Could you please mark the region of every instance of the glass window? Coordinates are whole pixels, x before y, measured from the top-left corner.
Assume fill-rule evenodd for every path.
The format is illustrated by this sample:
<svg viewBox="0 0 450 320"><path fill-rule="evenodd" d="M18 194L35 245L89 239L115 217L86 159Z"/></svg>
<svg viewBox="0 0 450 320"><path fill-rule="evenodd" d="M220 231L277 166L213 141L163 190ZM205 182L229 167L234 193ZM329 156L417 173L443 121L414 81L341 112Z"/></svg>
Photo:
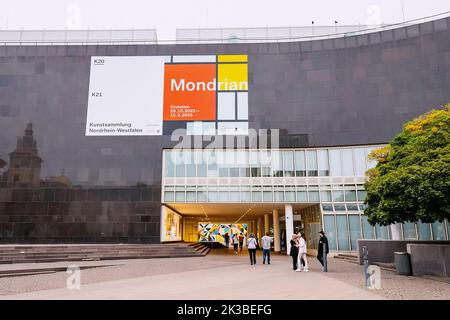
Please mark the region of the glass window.
<svg viewBox="0 0 450 320"><path fill-rule="evenodd" d="M415 240L417 239L415 225L414 223L407 222L409 223L404 223L403 225L404 239L407 240Z"/></svg>
<svg viewBox="0 0 450 320"><path fill-rule="evenodd" d="M219 167L218 173L219 171L219 177L228 177L229 175L228 168L226 167Z"/></svg>
<svg viewBox="0 0 450 320"><path fill-rule="evenodd" d="M228 187L219 187L219 201L222 202L228 202L229 200L229 196Z"/></svg>
<svg viewBox="0 0 450 320"><path fill-rule="evenodd" d="M259 202L263 201L262 200L261 186L260 188L260 186L253 186L252 189L252 201Z"/></svg>
<svg viewBox="0 0 450 320"><path fill-rule="evenodd" d="M333 201L336 202L344 202L344 192L341 190L332 190L333 197Z"/></svg>
<svg viewBox="0 0 450 320"><path fill-rule="evenodd" d="M208 202L217 202L218 200L218 196L217 187L215 186L209 186L208 189Z"/></svg>
<svg viewBox="0 0 450 320"><path fill-rule="evenodd" d="M351 250L356 251L358 247L357 246L357 240L362 238L361 237L361 231L360 216L358 215L350 215L348 216L349 222L350 235L351 243Z"/></svg>
<svg viewBox="0 0 450 320"><path fill-rule="evenodd" d="M329 246L329 250L336 250L337 248L336 244L336 240L335 219L334 215L324 215L324 230L326 234L328 240Z"/></svg>
<svg viewBox="0 0 450 320"><path fill-rule="evenodd" d="M310 186L308 190L309 192L309 202L320 202L319 193L319 187L317 186Z"/></svg>
<svg viewBox="0 0 450 320"><path fill-rule="evenodd" d="M206 187L202 186L199 186L198 188L197 197L197 201L200 202L206 202L207 200L207 191Z"/></svg>
<svg viewBox="0 0 450 320"><path fill-rule="evenodd" d="M188 151L184 151L185 160L186 170L186 177L195 177L196 175L196 164L194 158L194 152Z"/></svg>
<svg viewBox="0 0 450 320"><path fill-rule="evenodd" d="M370 225L368 221L368 217L362 214L361 219L363 230L363 239L374 239L374 230L373 226Z"/></svg>
<svg viewBox="0 0 450 320"><path fill-rule="evenodd" d="M306 151L306 165L307 175L310 176L318 176L318 170L317 155L316 151Z"/></svg>
<svg viewBox="0 0 450 320"><path fill-rule="evenodd" d="M389 239L389 235L388 228L387 226L382 226L377 224L375 227L376 231L376 235L377 239L382 239L387 240Z"/></svg>
<svg viewBox="0 0 450 320"><path fill-rule="evenodd" d="M347 216L345 215L336 215L337 236L338 240L338 248L340 251L343 250L350 250L349 245L349 238L347 226Z"/></svg>
<svg viewBox="0 0 450 320"><path fill-rule="evenodd" d="M367 207L368 206L362 203L359 203L358 206L359 206L359 210L361 211L365 211L365 210Z"/></svg>
<svg viewBox="0 0 450 320"><path fill-rule="evenodd" d="M305 156L305 152L303 151L295 151L295 166L296 176L298 177L302 177L306 176L306 171Z"/></svg>
<svg viewBox="0 0 450 320"><path fill-rule="evenodd" d="M307 190L306 187L302 186L298 186L300 187L297 187L297 202L308 202Z"/></svg>
<svg viewBox="0 0 450 320"><path fill-rule="evenodd" d="M185 177L185 168L184 159L181 157L177 157L177 162L175 168L177 178L178 177Z"/></svg>
<svg viewBox="0 0 450 320"><path fill-rule="evenodd" d="M216 152L214 151L208 151L210 150L206 151L207 165L207 176L210 177L217 177L218 175L218 170Z"/></svg>
<svg viewBox="0 0 450 320"><path fill-rule="evenodd" d="M251 199L250 186L242 186L241 189L241 202L251 202Z"/></svg>
<svg viewBox="0 0 450 320"><path fill-rule="evenodd" d="M272 151L272 175L275 177L282 177L283 175L283 169L282 164L283 166L282 159L282 152L278 151Z"/></svg>
<svg viewBox="0 0 450 320"><path fill-rule="evenodd" d="M359 190L357 191L358 201L364 202L362 201L365 201L366 195L367 197L367 192L364 190Z"/></svg>
<svg viewBox="0 0 450 320"><path fill-rule="evenodd" d="M325 211L331 211L331 212L333 211L333 207L332 204L322 204L322 210Z"/></svg>
<svg viewBox="0 0 450 320"><path fill-rule="evenodd" d="M450 224L448 220L446 220L447 232L447 240L450 240Z"/></svg>
<svg viewBox="0 0 450 320"><path fill-rule="evenodd" d="M432 223L433 240L446 240L445 235L444 224L439 222Z"/></svg>
<svg viewBox="0 0 450 320"><path fill-rule="evenodd" d="M329 168L328 155L328 151L326 150L318 150L318 160L319 176L329 176Z"/></svg>
<svg viewBox="0 0 450 320"><path fill-rule="evenodd" d="M284 202L284 190L283 186L275 186L274 189L275 193L274 191L275 201L278 202Z"/></svg>
<svg viewBox="0 0 450 320"><path fill-rule="evenodd" d="M329 202L333 201L330 199L332 199L331 195L331 191L321 191L321 201L324 202Z"/></svg>
<svg viewBox="0 0 450 320"><path fill-rule="evenodd" d="M196 202L196 187L194 186L187 186L186 190L186 201L189 202Z"/></svg>
<svg viewBox="0 0 450 320"><path fill-rule="evenodd" d="M295 196L295 187L293 186L286 186L285 191L285 198L287 202L294 202L296 201Z"/></svg>
<svg viewBox="0 0 450 320"><path fill-rule="evenodd" d="M171 152L165 152L165 177L174 177L175 170L174 165L173 158L172 160L173 153Z"/></svg>
<svg viewBox="0 0 450 320"><path fill-rule="evenodd" d="M366 157L367 161L366 163L367 169L370 169L376 166L376 161L372 160L368 160L368 155L373 151L371 150L378 149L375 147L368 147L370 148L366 148Z"/></svg>
<svg viewBox="0 0 450 320"><path fill-rule="evenodd" d="M174 192L172 191L165 191L164 194L164 200L165 202L169 202L174 201Z"/></svg>
<svg viewBox="0 0 450 320"><path fill-rule="evenodd" d="M344 204L336 204L334 205L335 211L346 211L346 208Z"/></svg>
<svg viewBox="0 0 450 320"><path fill-rule="evenodd" d="M240 195L239 186L230 186L230 192L229 194L231 203L232 202L240 202Z"/></svg>
<svg viewBox="0 0 450 320"><path fill-rule="evenodd" d="M348 211L358 211L358 207L357 204L347 203L346 206Z"/></svg>
<svg viewBox="0 0 450 320"><path fill-rule="evenodd" d="M184 187L178 187L177 185L175 195L175 201L178 202L185 202L185 192Z"/></svg>
<svg viewBox="0 0 450 320"><path fill-rule="evenodd" d="M330 171L331 176L342 176L342 172L341 157L340 150L336 149L334 150L329 150L330 164Z"/></svg>
<svg viewBox="0 0 450 320"><path fill-rule="evenodd" d="M284 176L289 177L293 177L294 175L294 152L292 151L283 151L283 162Z"/></svg>
<svg viewBox="0 0 450 320"><path fill-rule="evenodd" d="M273 202L273 196L272 187L270 186L263 186L263 201L266 202Z"/></svg>
<svg viewBox="0 0 450 320"><path fill-rule="evenodd" d="M346 190L345 193L345 201L348 202L356 202L357 200L356 195L356 191L352 190Z"/></svg>
<svg viewBox="0 0 450 320"><path fill-rule="evenodd" d="M230 177L239 177L239 168L230 168Z"/></svg>
<svg viewBox="0 0 450 320"><path fill-rule="evenodd" d="M353 161L352 149L343 149L342 152L342 162L343 176L354 176Z"/></svg>
<svg viewBox="0 0 450 320"><path fill-rule="evenodd" d="M366 160L365 149L363 148L358 148L354 149L355 169L355 175L358 176L365 176L366 168Z"/></svg>
<svg viewBox="0 0 450 320"><path fill-rule="evenodd" d="M418 239L421 240L432 240L431 237L431 228L429 223L425 223L419 222L417 223L418 231Z"/></svg>

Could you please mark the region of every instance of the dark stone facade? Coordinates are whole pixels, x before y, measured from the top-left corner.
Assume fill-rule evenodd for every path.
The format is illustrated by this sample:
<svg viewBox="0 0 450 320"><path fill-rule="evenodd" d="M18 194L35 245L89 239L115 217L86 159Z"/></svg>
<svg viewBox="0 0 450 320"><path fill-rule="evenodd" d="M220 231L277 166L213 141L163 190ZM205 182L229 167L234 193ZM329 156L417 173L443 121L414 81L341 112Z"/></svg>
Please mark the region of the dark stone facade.
<svg viewBox="0 0 450 320"><path fill-rule="evenodd" d="M112 55L130 56L141 55L249 54L249 125L256 129L280 129L282 147L314 147L385 143L400 130L404 122L435 107L450 101L450 19L446 18L417 25L364 35L324 40L284 43L162 45L140 45L0 46L0 158L8 162L1 170L8 171L10 163L9 153L15 151L17 137L21 137L27 124L32 122L39 155L42 159L40 178L44 183L39 186L8 187L0 182L0 238L3 242L158 242L160 226L161 176L161 149L171 146L170 136L153 137L85 137L85 129L91 56Z"/></svg>

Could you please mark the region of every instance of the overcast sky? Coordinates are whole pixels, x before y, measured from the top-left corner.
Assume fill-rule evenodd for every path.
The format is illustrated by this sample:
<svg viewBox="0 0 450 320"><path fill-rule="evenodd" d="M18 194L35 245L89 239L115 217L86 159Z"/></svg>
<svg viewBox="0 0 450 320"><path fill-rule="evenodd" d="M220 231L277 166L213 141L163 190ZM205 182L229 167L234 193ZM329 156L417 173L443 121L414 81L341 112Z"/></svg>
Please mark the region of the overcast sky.
<svg viewBox="0 0 450 320"><path fill-rule="evenodd" d="M450 11L450 0L308 0L173 0L156 1L152 0L0 0L0 29L63 29L67 27L71 29L134 28L157 28L159 39L175 39L175 28L266 26L298 26L311 25L311 21L315 20L315 25L332 25L336 19L341 26L345 24L392 23L414 19L443 12Z"/></svg>

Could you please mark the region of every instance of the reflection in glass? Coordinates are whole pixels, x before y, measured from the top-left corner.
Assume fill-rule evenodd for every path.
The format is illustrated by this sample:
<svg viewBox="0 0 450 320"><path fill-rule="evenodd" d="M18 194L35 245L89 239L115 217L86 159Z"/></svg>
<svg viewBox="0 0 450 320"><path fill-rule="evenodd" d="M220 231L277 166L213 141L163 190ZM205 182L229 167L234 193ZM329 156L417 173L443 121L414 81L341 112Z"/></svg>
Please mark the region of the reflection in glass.
<svg viewBox="0 0 450 320"><path fill-rule="evenodd" d="M316 151L306 151L306 168L308 176L318 176L318 170L317 155Z"/></svg>
<svg viewBox="0 0 450 320"><path fill-rule="evenodd" d="M318 162L319 172L319 176L329 176L329 170L328 155L328 151L326 150L318 150Z"/></svg>
<svg viewBox="0 0 450 320"><path fill-rule="evenodd" d="M364 215L362 215L361 218L361 220L363 228L363 239L374 239L374 230L373 226L370 225L368 221L368 217Z"/></svg>
<svg viewBox="0 0 450 320"><path fill-rule="evenodd" d="M332 250L337 250L336 241L336 233L335 226L334 215L324 215L324 230L326 234L328 240L330 252Z"/></svg>
<svg viewBox="0 0 450 320"><path fill-rule="evenodd" d="M298 177L302 177L306 176L306 169L305 156L305 152L303 151L295 151L295 164L296 176Z"/></svg>
<svg viewBox="0 0 450 320"><path fill-rule="evenodd" d="M330 162L330 166L331 176L342 176L342 170L341 159L340 150L336 150L331 149L330 151L329 149Z"/></svg>
<svg viewBox="0 0 450 320"><path fill-rule="evenodd" d="M362 238L361 237L361 231L360 216L358 215L350 215L348 216L349 222L350 235L351 243L351 250L356 251L358 247L357 246L357 240Z"/></svg>
<svg viewBox="0 0 450 320"><path fill-rule="evenodd" d="M446 240L445 237L445 235L444 224L439 222L432 223L433 240Z"/></svg>
<svg viewBox="0 0 450 320"><path fill-rule="evenodd" d="M431 227L429 223L425 223L419 222L417 223L418 231L418 239L421 240L432 240L431 237Z"/></svg>

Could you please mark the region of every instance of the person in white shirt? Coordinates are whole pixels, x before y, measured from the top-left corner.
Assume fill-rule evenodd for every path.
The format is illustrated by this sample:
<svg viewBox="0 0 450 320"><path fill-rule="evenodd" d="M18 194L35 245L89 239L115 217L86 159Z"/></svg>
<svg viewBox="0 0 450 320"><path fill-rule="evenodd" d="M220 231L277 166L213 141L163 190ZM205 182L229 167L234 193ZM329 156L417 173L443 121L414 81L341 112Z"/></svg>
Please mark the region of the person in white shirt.
<svg viewBox="0 0 450 320"><path fill-rule="evenodd" d="M298 268L296 271L300 272L301 271L308 272L309 270L308 271L307 253L307 244L304 238L304 234L300 233L299 244L298 264ZM302 267L302 262L301 264L302 261L304 265L303 270Z"/></svg>
<svg viewBox="0 0 450 320"><path fill-rule="evenodd" d="M258 244L256 238L255 240L254 234L250 234L250 235L247 241L247 246L250 257L251 265L256 265L256 249Z"/></svg>
<svg viewBox="0 0 450 320"><path fill-rule="evenodd" d="M266 258L267 255L267 261L269 265L270 263L270 258L271 244L273 241L273 240L269 235L269 233L266 233L266 235L262 237L261 242L262 242L263 254L263 264L265 264Z"/></svg>
<svg viewBox="0 0 450 320"><path fill-rule="evenodd" d="M239 240L237 235L235 232L232 237L232 241L235 254L237 255L238 251Z"/></svg>

